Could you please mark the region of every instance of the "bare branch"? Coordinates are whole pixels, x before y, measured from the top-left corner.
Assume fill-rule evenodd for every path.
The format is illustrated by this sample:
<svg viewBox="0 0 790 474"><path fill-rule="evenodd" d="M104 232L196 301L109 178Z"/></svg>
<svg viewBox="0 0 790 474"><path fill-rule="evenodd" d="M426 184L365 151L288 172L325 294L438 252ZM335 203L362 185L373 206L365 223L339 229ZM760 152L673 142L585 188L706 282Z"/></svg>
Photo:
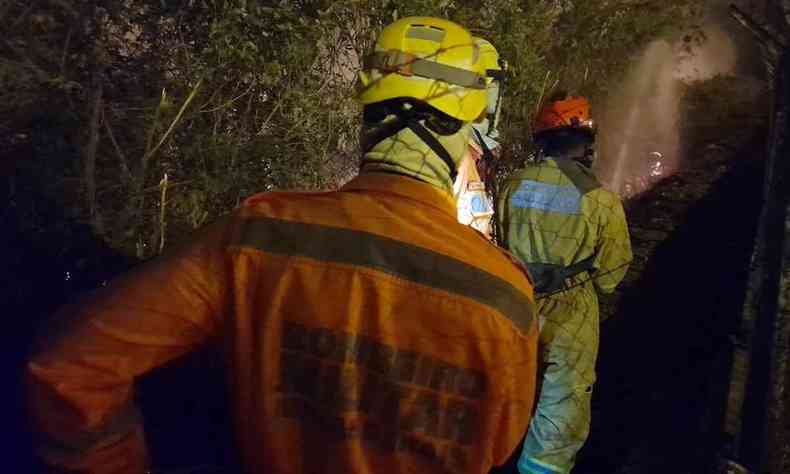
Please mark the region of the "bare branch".
<svg viewBox="0 0 790 474"><path fill-rule="evenodd" d="M182 105L177 115L173 120L165 133L154 148L147 152L144 158L144 162L150 159L166 141L177 125L180 121L185 111L196 95L202 83L202 78L194 87L185 101Z"/></svg>
<svg viewBox="0 0 790 474"><path fill-rule="evenodd" d="M167 173L165 173L159 184L161 190L160 201L159 232L160 241L159 244L159 254L161 254L165 246L166 232L166 212L167 196L168 184L169 182Z"/></svg>
<svg viewBox="0 0 790 474"><path fill-rule="evenodd" d="M133 177L129 167L128 161L117 141L115 137L108 119L107 118L106 113L103 112L103 122L108 136L118 156L121 170L124 181L129 182L133 182Z"/></svg>
<svg viewBox="0 0 790 474"><path fill-rule="evenodd" d="M284 100L285 99L279 98L277 102L269 114L264 121L260 128L258 133L259 135L264 133L264 131L267 127L274 115L280 108Z"/></svg>
<svg viewBox="0 0 790 474"><path fill-rule="evenodd" d="M209 113L217 111L227 107L231 105L235 102L239 100L251 92L255 85L255 83L251 83L247 90L242 93L234 98L231 99L222 104L207 110L203 109L199 111L202 113Z"/></svg>
<svg viewBox="0 0 790 474"><path fill-rule="evenodd" d="M764 63L769 76L773 76L779 61L782 51L786 48L788 41L786 37L780 33L769 30L767 27L756 22L753 18L733 4L730 4L730 15L747 30L751 32L755 40L761 47L762 54Z"/></svg>
<svg viewBox="0 0 790 474"><path fill-rule="evenodd" d="M62 51L60 66L60 73L63 77L64 75L66 59L71 38L72 34L72 28L69 28L64 44L63 53Z"/></svg>
<svg viewBox="0 0 790 474"><path fill-rule="evenodd" d="M542 105L543 99L546 93L546 89L549 78L551 74L551 70L547 70L546 75L542 84L540 95L536 103L536 108L535 113L538 113L540 108Z"/></svg>
<svg viewBox="0 0 790 474"><path fill-rule="evenodd" d="M733 3L730 7L730 13L732 17L753 34L756 40L778 58L778 52L787 45L787 40L781 35L770 31L764 26L759 24L750 16L735 5Z"/></svg>
<svg viewBox="0 0 790 474"><path fill-rule="evenodd" d="M92 226L95 232L99 235L103 235L103 228L97 208L96 199L96 180L95 182L96 155L99 139L99 130L102 118L103 86L99 73L95 73L94 82L93 102L91 112L91 117L89 125L88 138L87 145L83 148L82 159L83 178L86 192L85 198Z"/></svg>

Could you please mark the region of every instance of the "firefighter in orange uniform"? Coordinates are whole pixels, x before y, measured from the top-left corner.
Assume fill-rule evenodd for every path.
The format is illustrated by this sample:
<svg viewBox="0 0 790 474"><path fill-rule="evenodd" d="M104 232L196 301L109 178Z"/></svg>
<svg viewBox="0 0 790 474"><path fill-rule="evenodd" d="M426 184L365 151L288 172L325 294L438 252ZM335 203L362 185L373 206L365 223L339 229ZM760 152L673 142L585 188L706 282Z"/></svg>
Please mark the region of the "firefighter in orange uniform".
<svg viewBox="0 0 790 474"><path fill-rule="evenodd" d="M54 471L100 474L142 474L149 468L142 426L133 403L134 379L214 339L223 342L240 459L245 473L486 473L492 465L504 462L517 446L530 421L535 392L537 336L531 284L523 270L477 232L457 222L452 187L455 170L469 143L471 124L486 108L486 78L472 35L457 24L436 18L412 17L398 20L383 30L360 78L359 100L364 106L363 157L360 175L336 192L299 193L277 192L254 195L236 212L205 229L193 242L130 273L63 314L65 329L54 331L28 363L27 374L32 420L41 440L38 453Z"/></svg>

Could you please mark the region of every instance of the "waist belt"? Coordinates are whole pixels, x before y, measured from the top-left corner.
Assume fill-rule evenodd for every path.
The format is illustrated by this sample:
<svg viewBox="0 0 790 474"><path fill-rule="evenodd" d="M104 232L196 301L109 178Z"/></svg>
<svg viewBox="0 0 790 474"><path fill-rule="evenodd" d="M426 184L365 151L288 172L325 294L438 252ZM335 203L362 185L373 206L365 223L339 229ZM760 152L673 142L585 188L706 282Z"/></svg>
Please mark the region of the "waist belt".
<svg viewBox="0 0 790 474"><path fill-rule="evenodd" d="M554 293L568 288L571 285L565 285L568 279L585 272L591 272L593 269L593 263L595 259L595 255L592 256L568 266L537 263L525 263L534 281L534 288L537 293Z"/></svg>

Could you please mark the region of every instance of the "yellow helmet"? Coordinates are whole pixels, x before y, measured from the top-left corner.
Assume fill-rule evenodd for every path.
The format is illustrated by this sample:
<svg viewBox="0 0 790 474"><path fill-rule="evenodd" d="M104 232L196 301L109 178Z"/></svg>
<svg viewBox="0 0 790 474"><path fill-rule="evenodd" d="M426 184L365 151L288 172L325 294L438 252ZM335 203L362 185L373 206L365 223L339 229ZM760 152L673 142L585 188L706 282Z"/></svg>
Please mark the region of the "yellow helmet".
<svg viewBox="0 0 790 474"><path fill-rule="evenodd" d="M486 106L486 85L485 68L479 48L468 31L459 25L444 19L429 17L408 17L396 21L385 28L377 39L374 52L365 62L364 70L360 74L360 89L357 100L366 105L397 98L411 98L421 101L458 120L468 122L478 118Z"/></svg>
<svg viewBox="0 0 790 474"><path fill-rule="evenodd" d="M507 68L506 63L500 59L500 55L492 43L485 39L478 37L474 37L473 40L478 47L486 78L486 83L489 84L496 80L501 80L503 70Z"/></svg>
<svg viewBox="0 0 790 474"><path fill-rule="evenodd" d="M499 54L495 47L488 41L482 38L476 37L474 39L480 51L481 58L484 68L484 73L486 77L487 88L487 105L485 111L485 116L480 119L486 118L487 120L483 128L487 131L483 135L488 135L494 138L497 134L497 130L501 106L502 98L504 91L504 80L507 63L501 59Z"/></svg>

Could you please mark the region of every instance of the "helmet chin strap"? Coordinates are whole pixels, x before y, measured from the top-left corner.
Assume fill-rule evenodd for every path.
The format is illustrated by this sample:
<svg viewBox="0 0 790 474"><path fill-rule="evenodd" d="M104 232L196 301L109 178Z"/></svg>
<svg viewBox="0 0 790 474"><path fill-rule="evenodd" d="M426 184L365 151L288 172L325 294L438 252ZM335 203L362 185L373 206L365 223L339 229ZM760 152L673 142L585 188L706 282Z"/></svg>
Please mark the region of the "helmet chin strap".
<svg viewBox="0 0 790 474"><path fill-rule="evenodd" d="M480 132L475 128L473 126L472 130L475 135L478 142L481 148L484 162L488 163L492 162L495 158L492 152L489 148Z"/></svg>
<svg viewBox="0 0 790 474"><path fill-rule="evenodd" d="M592 168L595 158L595 151L592 146L588 146L585 150L584 154L581 157L576 159L578 161L583 165L588 168Z"/></svg>

